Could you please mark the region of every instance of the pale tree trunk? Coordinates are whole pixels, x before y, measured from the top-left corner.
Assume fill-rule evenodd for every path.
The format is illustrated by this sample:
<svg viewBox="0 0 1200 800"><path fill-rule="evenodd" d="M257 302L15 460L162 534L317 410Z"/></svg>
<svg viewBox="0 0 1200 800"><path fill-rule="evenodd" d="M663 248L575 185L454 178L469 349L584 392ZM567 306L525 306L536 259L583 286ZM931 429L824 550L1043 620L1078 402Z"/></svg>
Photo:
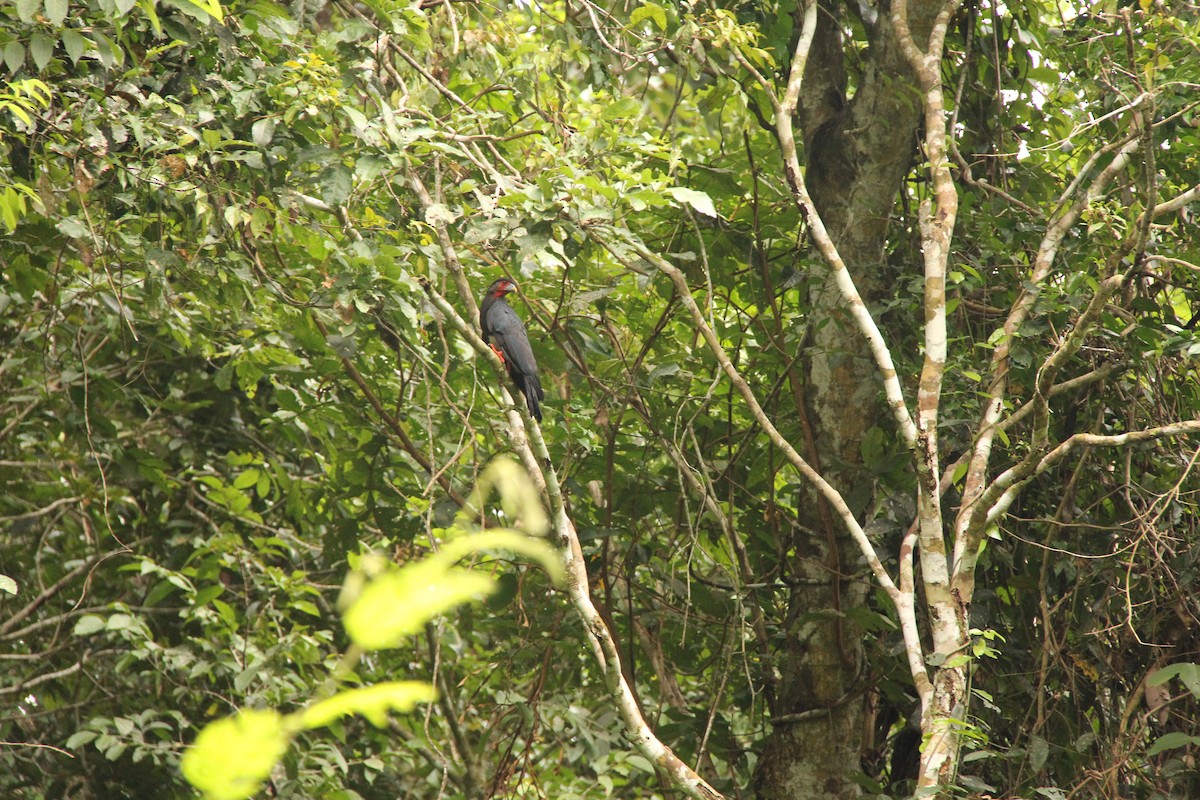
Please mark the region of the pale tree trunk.
<svg viewBox="0 0 1200 800"><path fill-rule="evenodd" d="M969 613L974 583L952 582L941 503L941 469L938 442L939 405L947 352L945 279L958 206L957 188L950 171L946 107L941 77L944 40L958 1L943 2L927 35L912 31L907 0L895 0L892 5L892 19L900 46L916 76L921 92L924 122L923 141L933 196L922 203L919 214L924 267L925 354L917 396L918 445L914 454L918 480L918 510L917 533L934 668L932 686L923 691L918 677L918 690L922 695L922 729L924 737L917 783L918 790L952 786L958 768L961 737L958 721L966 719L970 633Z"/></svg>
<svg viewBox="0 0 1200 800"><path fill-rule="evenodd" d="M914 154L920 120L916 82L886 14L867 24L871 46L853 98L845 98L847 80L841 30L845 9L832 2L818 11L808 62L797 99L797 118L803 134L805 181L814 206L867 305L888 293L895 278L885 261L885 243L896 198ZM843 540L842 530L816 491L807 492L799 526L794 529L795 573L801 578L789 597L790 621L779 667L779 694L772 710L772 730L763 748L754 781L759 798L855 797L866 730L863 677L866 668L862 636L841 615L866 601L864 584L830 577L855 575L862 560L858 549ZM844 300L832 272L811 297L803 389L797 392L812 433L804 454L848 499L852 512L862 519L869 481L861 467L862 443L871 427L891 428L890 411L879 399L877 369L871 352Z"/></svg>

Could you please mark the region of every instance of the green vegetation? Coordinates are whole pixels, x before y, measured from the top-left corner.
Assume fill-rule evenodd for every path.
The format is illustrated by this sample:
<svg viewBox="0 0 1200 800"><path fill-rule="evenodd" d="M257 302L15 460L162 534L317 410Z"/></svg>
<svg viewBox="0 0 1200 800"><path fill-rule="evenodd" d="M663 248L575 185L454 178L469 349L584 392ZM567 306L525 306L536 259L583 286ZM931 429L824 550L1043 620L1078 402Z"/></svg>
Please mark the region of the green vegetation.
<svg viewBox="0 0 1200 800"><path fill-rule="evenodd" d="M15 0L0 7L0 797L28 800L260 796L334 799L954 796L1156 798L1195 796L1200 736L1200 501L1200 240L1200 16L1190 3L967 3L907 2L916 47L944 32L923 73L881 4L470 2L351 0ZM528 326L547 393L537 426L475 329L480 293L504 273L521 284L509 301Z"/></svg>

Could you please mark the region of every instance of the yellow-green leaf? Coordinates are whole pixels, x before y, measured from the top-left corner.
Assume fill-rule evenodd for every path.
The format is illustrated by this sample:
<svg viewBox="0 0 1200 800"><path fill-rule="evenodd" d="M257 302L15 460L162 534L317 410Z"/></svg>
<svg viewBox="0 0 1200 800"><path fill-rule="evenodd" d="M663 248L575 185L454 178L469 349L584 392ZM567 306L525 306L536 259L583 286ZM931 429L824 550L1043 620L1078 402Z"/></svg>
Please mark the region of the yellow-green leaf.
<svg viewBox="0 0 1200 800"><path fill-rule="evenodd" d="M633 11L630 17L630 23L635 25L643 20L648 18L652 20L660 31L665 30L667 25L666 13L662 6L651 2L646 2Z"/></svg>
<svg viewBox="0 0 1200 800"><path fill-rule="evenodd" d="M185 0L181 5L189 5L198 9L218 22L223 22L223 8L218 0Z"/></svg>
<svg viewBox="0 0 1200 800"><path fill-rule="evenodd" d="M403 713L411 710L419 703L431 702L437 697L433 685L417 681L397 681L384 683L365 688L344 691L310 706L301 713L301 724L306 728L321 727L341 717L353 714L361 714L378 727L386 726L388 713L394 711Z"/></svg>
<svg viewBox="0 0 1200 800"><path fill-rule="evenodd" d="M523 556L539 563L557 584L564 579L564 571L560 557L552 545L544 539L532 537L511 529L494 529L467 536L452 539L446 542L434 558L443 562L448 566L471 553L487 550L506 550Z"/></svg>
<svg viewBox="0 0 1200 800"><path fill-rule="evenodd" d="M255 794L287 749L291 738L280 715L270 710L249 710L208 725L183 757L181 767L184 777L210 800L242 800Z"/></svg>
<svg viewBox="0 0 1200 800"><path fill-rule="evenodd" d="M479 598L494 590L495 582L491 577L458 568L449 568L438 560L427 560L384 573L367 583L345 612L343 620L347 632L355 643L368 650L396 647L404 638L422 629L426 622L461 603Z"/></svg>

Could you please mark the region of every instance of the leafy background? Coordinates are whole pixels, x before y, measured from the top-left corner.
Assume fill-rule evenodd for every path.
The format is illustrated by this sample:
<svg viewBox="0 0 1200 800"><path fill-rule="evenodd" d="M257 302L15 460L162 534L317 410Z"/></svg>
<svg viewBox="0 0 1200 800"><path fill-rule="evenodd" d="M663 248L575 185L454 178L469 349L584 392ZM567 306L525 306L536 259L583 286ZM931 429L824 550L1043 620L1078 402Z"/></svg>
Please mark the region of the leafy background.
<svg viewBox="0 0 1200 800"><path fill-rule="evenodd" d="M793 442L805 435L786 374L804 354L821 270L785 185L774 136L759 123L763 99L728 54L735 47L760 69L787 62L791 18L772 5L350 3L183 0L20 0L0 7L0 225L0 343L0 571L18 584L0 603L3 668L0 785L7 797L190 797L178 760L201 726L240 708L297 709L348 648L334 605L351 556L371 549L408 563L437 541L486 465L510 449L495 376L430 307L419 278L466 308L446 268L457 257L477 292L503 272L516 275L549 394L544 432L583 542L596 597L620 638L647 714L658 733L724 792L745 791L770 724L763 692L788 623L793 529L805 526L798 480L754 426L663 281L633 255L634 240L680 264L729 352ZM1188 794L1196 745L1196 675L1184 666L1157 685L1146 676L1196 659L1196 443L1171 442L1081 457L1031 486L985 550L976 624L1002 635L976 669L966 787L1001 795ZM1052 4L969 5L955 31L958 146L975 182L963 182L953 273L952 357L943 443L952 458L968 447L997 323L1018 293L1046 213L1098 145L1121 136L1137 80L1154 89L1155 157L1090 207L1012 348L1016 397L1095 287L1095 271L1138 212L1134 191L1152 178L1164 198L1195 183L1200 26L1190 9L1139 8L1136 52L1128 53L1113 2L1066 16ZM272 797L665 796L651 764L629 749L569 606L541 574L495 558L500 593L359 664L365 683L408 675L439 687L437 704L379 728L349 717L319 735L301 734L268 784ZM1057 431L1118 432L1197 416L1197 241L1187 207L1154 227L1153 262L1125 289L1079 356L1075 372L1108 371L1055 408ZM870 639L856 682L879 711L863 745L862 782L873 793L903 793L905 727L914 699L887 604L872 596L843 614ZM893 212L885 267L895 293L875 309L906 376L917 371L921 291L915 205L928 193L915 162ZM871 477L848 493L883 541L899 541L913 479L887 421L871 421L860 456ZM1021 457L1016 429L1001 458Z"/></svg>

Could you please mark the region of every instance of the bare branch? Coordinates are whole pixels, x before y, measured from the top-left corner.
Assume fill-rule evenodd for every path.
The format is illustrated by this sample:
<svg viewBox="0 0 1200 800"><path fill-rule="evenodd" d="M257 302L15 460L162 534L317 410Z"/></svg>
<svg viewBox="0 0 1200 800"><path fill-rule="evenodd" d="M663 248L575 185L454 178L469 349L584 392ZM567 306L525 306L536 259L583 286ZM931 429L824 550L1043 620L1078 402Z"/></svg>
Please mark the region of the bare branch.
<svg viewBox="0 0 1200 800"><path fill-rule="evenodd" d="M461 298L471 319L477 323L479 314L473 292L463 270L445 224L437 218L431 218L429 213L436 204L420 178L414 173L410 173L409 179L426 214L426 220L434 230L447 267L452 275Z"/></svg>
<svg viewBox="0 0 1200 800"><path fill-rule="evenodd" d="M1054 385L1047 395L1052 398L1101 381L1105 380L1128 366L1128 362L1120 361L1106 364L1088 372ZM1032 398L999 423L998 430L1009 430L1029 416L1034 410L1035 402Z"/></svg>
<svg viewBox="0 0 1200 800"><path fill-rule="evenodd" d="M68 667L52 672L42 674L21 682L15 683L9 686L0 687L0 696L16 694L27 691L40 685L80 672L84 667L87 661L96 657L117 654L124 654L126 650L113 648L94 651L86 651L80 660Z"/></svg>
<svg viewBox="0 0 1200 800"><path fill-rule="evenodd" d="M132 552L128 547L122 547L109 552L94 554L83 561L33 598L22 608L14 613L0 625L0 636L9 633L20 623L47 601L61 591L80 576L92 569L95 565L110 557Z"/></svg>
<svg viewBox="0 0 1200 800"><path fill-rule="evenodd" d="M1076 433L1045 454L1028 474L1006 479L1007 486L996 502L992 505L987 516L987 524L992 524L1002 516L1026 483L1061 462L1077 447L1117 447L1170 437L1200 435L1200 420L1188 420L1122 434L1107 435L1088 433ZM1007 471L998 481L1007 476Z"/></svg>
<svg viewBox="0 0 1200 800"><path fill-rule="evenodd" d="M65 505L82 502L83 498L72 496L58 498L46 506L32 511L10 516L0 517L0 522L11 523L20 521L33 519L48 514Z"/></svg>
<svg viewBox="0 0 1200 800"><path fill-rule="evenodd" d="M1151 216L1157 217L1178 211L1187 205L1200 199L1200 184L1197 185L1171 199L1158 204L1153 208Z"/></svg>
<svg viewBox="0 0 1200 800"><path fill-rule="evenodd" d="M964 483L962 509L968 509L978 501L986 486L992 446L1003 416L1004 400L1008 392L1009 357L1013 338L1032 310L1040 292L1039 286L1050 274L1058 249L1070 228L1076 223L1081 215L1129 164L1130 156L1139 147L1139 140L1133 138L1104 147L1090 159L1060 199L1060 206L1048 225L1039 246L1029 278L1015 300L1002 327L1003 335L998 342L991 361L988 397L979 424ZM1117 155L1084 187L1084 179L1103 155L1115 150ZM972 513L960 512L956 524L956 541L965 537ZM965 542L955 544L960 553ZM961 564L961 557L956 555L955 562ZM1073 196L1075 201L1064 207Z"/></svg>
<svg viewBox="0 0 1200 800"><path fill-rule="evenodd" d="M595 658L603 671L609 692L623 720L626 735L642 754L666 771L675 785L688 796L702 800L718 800L723 797L656 736L643 717L632 690L622 670L619 651L610 631L590 597L588 576L577 532L565 508L558 479L539 427L529 416L525 403L515 403L502 381L502 391L506 400L512 407L508 412L512 444L538 488L549 501L552 523L567 572L566 586L568 595L582 622ZM505 375L503 364L476 331L426 279L421 282L430 300L455 330L483 357L489 360L498 375Z"/></svg>
<svg viewBox="0 0 1200 800"><path fill-rule="evenodd" d="M630 243L640 256L670 278L683 305L731 383L746 403L752 415L771 441L784 455L801 476L813 485L829 504L855 542L877 581L897 607L911 672L918 690L924 701L932 690L924 662L924 648L916 622L914 596L912 588L911 542L907 564L908 592L901 590L881 562L874 547L840 493L798 453L788 440L779 432L758 401L755 394L735 367L692 296L683 274L666 260L635 240ZM620 262L626 264L627 260L607 242L593 233L593 238ZM902 576L906 565L902 556Z"/></svg>
<svg viewBox="0 0 1200 800"><path fill-rule="evenodd" d="M774 103L775 127L785 165L786 174L799 209L808 223L810 234L832 272L837 286L852 318L867 341L880 373L888 405L892 412L902 437L909 448L915 451L917 447L917 428L908 409L890 351L875 321L861 297L847 267L823 222L808 191L803 170L799 160L793 124L803 73L815 31L818 10L816 1L805 6L804 24L792 61L787 89L782 101Z"/></svg>
<svg viewBox="0 0 1200 800"><path fill-rule="evenodd" d="M802 457L785 437L780 433L762 407L753 391L734 365L694 299L684 276L677 268L639 242L631 241L632 246L640 256L670 278L684 307L690 314L693 324L700 333L733 386L744 399L752 415L776 447L783 452L795 469L820 492L833 508L856 543L881 586L894 598L897 591L895 584L841 493L835 488ZM623 264L627 260L600 236L595 239Z"/></svg>

